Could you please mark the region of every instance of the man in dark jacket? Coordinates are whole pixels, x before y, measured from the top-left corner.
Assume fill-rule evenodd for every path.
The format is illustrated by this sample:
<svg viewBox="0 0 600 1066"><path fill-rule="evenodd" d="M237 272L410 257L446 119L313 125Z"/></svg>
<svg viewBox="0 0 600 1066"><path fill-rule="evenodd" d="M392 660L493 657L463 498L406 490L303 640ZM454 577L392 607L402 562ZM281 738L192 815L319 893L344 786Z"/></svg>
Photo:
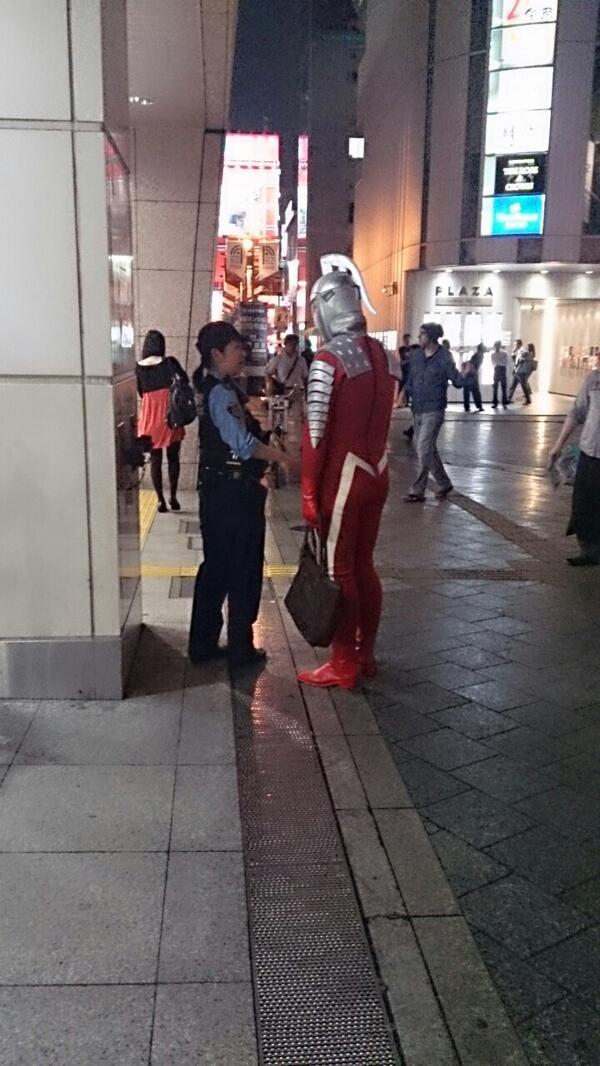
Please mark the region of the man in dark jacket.
<svg viewBox="0 0 600 1066"><path fill-rule="evenodd" d="M407 383L403 391L403 400L411 399L415 430L415 439L418 461L418 473L409 493L402 498L406 502L422 502L425 498L425 492L430 470L438 486L436 493L437 499L442 500L451 492L453 487L437 450L437 439L445 417L448 383L452 383L457 388L464 388L466 376L472 369L472 364L464 363L462 374L457 368L451 353L438 343L444 331L438 323L431 322L422 324L419 333L420 348L413 351Z"/></svg>
<svg viewBox="0 0 600 1066"><path fill-rule="evenodd" d="M479 375L485 352L484 343L480 343L471 357L471 363L473 370L465 375L465 385L463 391L464 408L466 412L470 412L470 397L472 396L475 408L478 412L483 412L483 407L479 382Z"/></svg>

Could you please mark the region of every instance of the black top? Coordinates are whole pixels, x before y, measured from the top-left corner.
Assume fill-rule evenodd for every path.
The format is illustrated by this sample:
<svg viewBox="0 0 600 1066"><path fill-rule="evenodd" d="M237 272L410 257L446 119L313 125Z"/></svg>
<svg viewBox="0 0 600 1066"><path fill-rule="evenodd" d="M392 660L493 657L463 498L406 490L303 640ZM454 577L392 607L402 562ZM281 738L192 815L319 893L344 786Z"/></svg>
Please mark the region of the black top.
<svg viewBox="0 0 600 1066"><path fill-rule="evenodd" d="M163 359L158 363L150 364L136 363L137 390L141 397L146 393L156 391L170 387L176 374L187 380L187 375L176 358L169 356Z"/></svg>

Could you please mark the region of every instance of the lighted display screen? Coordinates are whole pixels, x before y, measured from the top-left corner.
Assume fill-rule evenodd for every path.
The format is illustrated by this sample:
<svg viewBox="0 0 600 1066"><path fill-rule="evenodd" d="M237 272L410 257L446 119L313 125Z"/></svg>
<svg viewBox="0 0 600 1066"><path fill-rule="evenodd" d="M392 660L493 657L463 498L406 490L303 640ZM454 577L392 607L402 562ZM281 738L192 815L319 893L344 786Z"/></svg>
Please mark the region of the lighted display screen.
<svg viewBox="0 0 600 1066"><path fill-rule="evenodd" d="M534 67L553 63L556 28L555 22L539 25L523 25L493 29L491 35L489 64L490 70L518 67Z"/></svg>
<svg viewBox="0 0 600 1066"><path fill-rule="evenodd" d="M488 115L485 150L487 155L503 155L515 153L544 152L548 150L551 111L526 111Z"/></svg>
<svg viewBox="0 0 600 1066"><path fill-rule="evenodd" d="M219 236L265 238L278 236L279 194L279 136L269 134L228 134L226 138L219 221Z"/></svg>
<svg viewBox="0 0 600 1066"><path fill-rule="evenodd" d="M521 196L497 196L484 198L482 212L482 234L493 236L527 236L540 235L543 231L543 226L545 199L545 195L529 195Z"/></svg>
<svg viewBox="0 0 600 1066"><path fill-rule="evenodd" d="M558 10L558 0L494 0L492 22L493 27L505 25L511 26L529 23L556 22Z"/></svg>
<svg viewBox="0 0 600 1066"><path fill-rule="evenodd" d="M500 195L521 195L534 193L540 194L545 192L546 154L513 156L501 156L495 158L495 180L493 192Z"/></svg>
<svg viewBox="0 0 600 1066"><path fill-rule="evenodd" d="M532 68L504 70L490 73L489 79L488 113L503 112L545 110L551 108L552 96L553 67L534 67Z"/></svg>

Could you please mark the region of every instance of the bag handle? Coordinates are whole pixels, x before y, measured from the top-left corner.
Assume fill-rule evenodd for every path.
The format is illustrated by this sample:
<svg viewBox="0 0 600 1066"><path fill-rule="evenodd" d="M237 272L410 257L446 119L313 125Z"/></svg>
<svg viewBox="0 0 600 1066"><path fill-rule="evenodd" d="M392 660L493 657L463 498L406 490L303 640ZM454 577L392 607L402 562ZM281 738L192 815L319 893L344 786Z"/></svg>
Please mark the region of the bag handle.
<svg viewBox="0 0 600 1066"><path fill-rule="evenodd" d="M319 523L318 531L314 526L305 526L303 548L308 548L324 571L328 573L326 541L323 536L321 523Z"/></svg>

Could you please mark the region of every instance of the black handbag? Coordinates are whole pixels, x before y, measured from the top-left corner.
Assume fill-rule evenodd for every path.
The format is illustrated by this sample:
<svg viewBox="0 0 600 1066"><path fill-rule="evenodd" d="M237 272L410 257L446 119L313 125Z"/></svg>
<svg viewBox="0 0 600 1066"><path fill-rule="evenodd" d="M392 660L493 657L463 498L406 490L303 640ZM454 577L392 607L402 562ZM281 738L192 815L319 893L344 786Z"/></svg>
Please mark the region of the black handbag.
<svg viewBox="0 0 600 1066"><path fill-rule="evenodd" d="M332 640L337 622L341 598L341 589L329 576L326 563L326 551L324 541L311 529L307 529L301 551L299 566L284 600L285 605L301 635L312 647L328 647Z"/></svg>
<svg viewBox="0 0 600 1066"><path fill-rule="evenodd" d="M181 428L190 424L194 421L198 414L196 403L195 394L186 376L181 374L175 364L171 363L172 375L172 381L170 387L169 404L166 419L168 426L172 429Z"/></svg>

